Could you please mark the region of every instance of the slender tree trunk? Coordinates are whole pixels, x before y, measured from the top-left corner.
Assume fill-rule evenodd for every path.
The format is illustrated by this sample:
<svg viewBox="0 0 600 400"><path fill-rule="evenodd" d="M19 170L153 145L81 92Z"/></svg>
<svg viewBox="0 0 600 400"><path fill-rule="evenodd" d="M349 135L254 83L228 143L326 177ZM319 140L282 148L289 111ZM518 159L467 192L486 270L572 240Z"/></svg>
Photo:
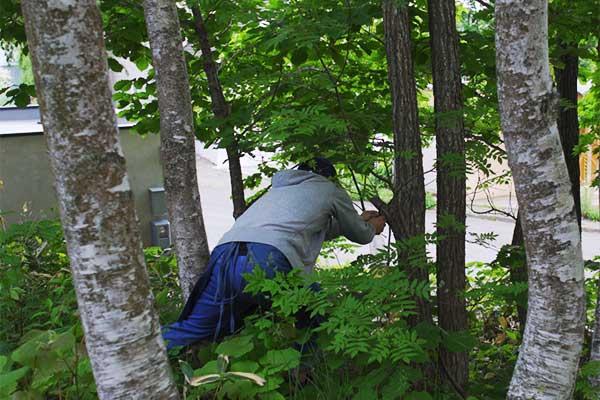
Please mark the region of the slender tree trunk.
<svg viewBox="0 0 600 400"><path fill-rule="evenodd" d="M112 105L100 12L94 0L24 0L22 6L40 106L59 202L59 207L73 273L73 279L88 350L100 399L178 399L178 393L172 378L145 266L138 225L124 159L119 143L116 117Z"/></svg>
<svg viewBox="0 0 600 400"><path fill-rule="evenodd" d="M578 144L579 138L579 129L577 103L578 103L578 94L577 87L579 58L577 54L577 48L576 44L568 45L561 41L558 46L566 53L560 56L560 61L564 64L564 68L554 68L558 91L561 101L566 104L561 106L558 121L558 128L570 178L573 195L578 219L578 223L581 229L580 173L579 156L573 154L574 147Z"/></svg>
<svg viewBox="0 0 600 400"><path fill-rule="evenodd" d="M425 195L421 143L418 120L418 113L411 40L410 21L407 7L398 8L395 0L383 0L385 44L388 66L388 76L392 99L394 139L394 197L388 205L376 204L385 214L396 240L400 242L412 240L412 254L405 254L400 258L409 264L408 272L410 279L416 279L420 281L428 281L428 270L426 264L425 242L421 240L414 242L414 237L423 237L425 230ZM418 314L412 323L431 320L431 308L429 302L417 297Z"/></svg>
<svg viewBox="0 0 600 400"><path fill-rule="evenodd" d="M465 170L465 139L461 79L455 5L454 1L440 0L428 0L430 36L431 40L434 100L436 119L437 183L437 231L441 238L437 245L437 290L439 326L446 331L451 332L468 330L467 314L464 292L466 285L465 262L466 185ZM440 359L447 374L451 375L450 379L464 391L468 381L469 365L468 352L451 352L441 347Z"/></svg>
<svg viewBox="0 0 600 400"><path fill-rule="evenodd" d="M600 361L600 280L597 283L597 294L595 310L594 315L594 323L592 335L592 340L590 346L590 361ZM598 389L600 386L600 376L594 376L590 378L590 383Z"/></svg>
<svg viewBox="0 0 600 400"><path fill-rule="evenodd" d="M176 2L169 0L144 0L144 9L156 76L161 126L161 154L164 176L169 217L177 255L180 282L184 298L188 296L198 278L206 267L210 255L203 217L197 179L194 126L188 77L183 51Z"/></svg>
<svg viewBox="0 0 600 400"><path fill-rule="evenodd" d="M527 262L523 258L523 262L515 265L510 265L510 279L512 283L520 283L529 281L528 280ZM521 223L521 217L519 213L516 220L511 243L511 247L515 248L524 246L524 241ZM526 325L527 307L520 304L516 304L517 311L517 315L521 332L524 331Z"/></svg>
<svg viewBox="0 0 600 400"><path fill-rule="evenodd" d="M214 114L217 119L226 119L230 117L231 113L230 105L226 101L219 77L217 65L214 60L210 42L210 35L206 29L200 8L197 6L192 8L194 20L194 28L201 48L203 60L203 68L207 76L213 111ZM243 179L240 160L240 154L237 142L233 136L235 132L231 132L232 137L231 144L227 145L226 148L228 159L234 211L233 216L237 219L246 209L246 204L244 194ZM223 131L227 128L222 125L221 130Z"/></svg>
<svg viewBox="0 0 600 400"><path fill-rule="evenodd" d="M568 399L572 397L583 340L585 297L581 239L569 177L556 123L557 96L553 90L549 69L548 52L547 0L496 0L496 35L498 86L502 128L507 149L509 165L514 178L529 266L529 307L523 341L508 393L508 399Z"/></svg>
<svg viewBox="0 0 600 400"><path fill-rule="evenodd" d="M594 315L594 323L592 337L592 342L590 346L590 361L600 361L600 279L597 283L597 294L595 310ZM596 388L600 388L600 376L595 376L590 379L590 383L596 387ZM596 66L600 66L600 31L598 37L597 52L598 58ZM600 181L600 153L598 154L599 160L599 170L597 171L598 175L599 183ZM599 195L600 193L600 187L599 189ZM600 201L599 206L600 208Z"/></svg>

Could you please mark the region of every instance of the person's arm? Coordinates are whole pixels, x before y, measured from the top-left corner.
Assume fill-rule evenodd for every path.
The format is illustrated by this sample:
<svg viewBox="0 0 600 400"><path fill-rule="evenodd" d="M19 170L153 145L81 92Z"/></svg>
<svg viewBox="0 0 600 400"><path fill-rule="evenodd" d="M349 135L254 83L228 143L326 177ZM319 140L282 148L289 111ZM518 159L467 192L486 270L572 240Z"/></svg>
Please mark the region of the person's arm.
<svg viewBox="0 0 600 400"><path fill-rule="evenodd" d="M336 233L343 236L352 241L361 244L367 244L371 242L376 232L375 227L370 223L364 220L356 211L349 195L342 189L336 187L333 196L333 215L328 232ZM335 232L330 228L334 228L338 231Z"/></svg>
<svg viewBox="0 0 600 400"><path fill-rule="evenodd" d="M333 217L330 217L329 224L326 232L325 239L326 241L335 239L340 236L341 236L341 231L338 223L335 217L331 216Z"/></svg>

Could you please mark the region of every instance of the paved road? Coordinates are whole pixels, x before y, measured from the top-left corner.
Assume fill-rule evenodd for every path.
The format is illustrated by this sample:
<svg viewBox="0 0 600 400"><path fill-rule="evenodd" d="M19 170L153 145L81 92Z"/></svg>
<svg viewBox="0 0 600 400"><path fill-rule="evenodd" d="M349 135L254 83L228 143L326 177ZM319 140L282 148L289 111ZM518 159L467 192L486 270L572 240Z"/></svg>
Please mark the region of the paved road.
<svg viewBox="0 0 600 400"><path fill-rule="evenodd" d="M230 196L229 175L226 166L216 166L204 158L198 158L197 165L200 191L209 244L212 249L221 237L233 224L232 207ZM511 242L514 223L503 218L494 219L468 216L467 221L468 242L466 249L467 262L476 261L490 262L494 259L498 250L503 245ZM585 258L589 259L600 255L600 223L595 227L591 224L586 225L590 228L583 232L583 253ZM378 247L387 243L386 237L376 237L374 244L358 247L354 255L350 256L339 254L338 259L343 262L355 258L357 254L367 253ZM483 246L472 242L476 238L472 235L477 235L494 232L497 236L490 246ZM434 232L435 211L427 211L427 232ZM435 258L435 246L430 246L429 250L431 255ZM327 263L336 262L335 259Z"/></svg>

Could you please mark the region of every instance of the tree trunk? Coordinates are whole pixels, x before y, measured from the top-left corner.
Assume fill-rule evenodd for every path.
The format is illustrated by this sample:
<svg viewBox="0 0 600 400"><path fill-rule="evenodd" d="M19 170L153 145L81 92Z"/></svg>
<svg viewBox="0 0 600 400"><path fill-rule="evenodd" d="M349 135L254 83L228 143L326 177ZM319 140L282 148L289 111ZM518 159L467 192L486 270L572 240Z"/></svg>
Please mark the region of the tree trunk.
<svg viewBox="0 0 600 400"><path fill-rule="evenodd" d="M595 310L594 315L594 323L592 335L592 340L590 346L590 361L600 361L600 280L597 283L597 294ZM600 387L600 376L592 376L590 379L590 383L596 388Z"/></svg>
<svg viewBox="0 0 600 400"><path fill-rule="evenodd" d="M502 130L505 138L509 163L515 183L529 267L529 298L527 320L523 341L508 393L508 399L568 399L572 397L583 340L585 297L581 239L569 177L556 123L557 96L553 90L548 58L547 0L496 0L496 35L498 86Z"/></svg>
<svg viewBox="0 0 600 400"><path fill-rule="evenodd" d="M592 341L590 347L590 361L600 361L600 279L597 283L597 293L595 310L594 315L594 323L592 335ZM594 376L590 378L590 383L597 388L600 388L600 376ZM600 66L600 33L598 36L597 52L598 58L596 66ZM600 185L600 163L599 161L598 179ZM600 152L598 155L600 162ZM599 195L600 193L600 186L599 188ZM600 208L600 201L599 206Z"/></svg>
<svg viewBox="0 0 600 400"><path fill-rule="evenodd" d="M180 283L184 298L188 296L198 278L206 267L210 255L203 217L197 179L194 126L188 77L182 46L182 41L176 3L170 0L144 0L144 8L147 28L151 46L158 93L161 128L161 153L169 217L177 256Z"/></svg>
<svg viewBox="0 0 600 400"><path fill-rule="evenodd" d="M563 150L565 156L571 184L577 215L579 227L581 228L580 174L579 155L573 155L573 149L578 144L579 138L579 129L577 103L578 103L578 94L577 87L579 58L577 54L577 49L576 44L568 45L561 41L558 46L566 53L560 56L560 61L564 64L564 68L554 68L558 91L562 102L567 103L560 107L560 111L558 121L558 128Z"/></svg>
<svg viewBox="0 0 600 400"><path fill-rule="evenodd" d="M22 6L40 106L59 202L59 207L73 273L73 279L88 350L100 399L178 399L178 393L172 378L145 266L138 225L124 159L118 137L117 122L112 103L100 13L94 0L64 0L60 1L24 0Z"/></svg>
<svg viewBox="0 0 600 400"><path fill-rule="evenodd" d="M510 279L513 284L516 283L527 282L528 278L527 264L525 259L524 262L517 265L510 265ZM521 217L519 213L516 220L511 243L511 247L515 248L524 246L524 241L521 223ZM523 332L526 325L527 307L519 304L516 305L517 311L517 315L519 322L520 331Z"/></svg>
<svg viewBox="0 0 600 400"><path fill-rule="evenodd" d="M210 93L213 111L216 118L224 120L230 117L231 113L230 105L226 101L219 77L217 65L213 57L213 51L211 48L209 34L206 29L200 8L197 6L192 8L194 20L194 27L201 49L203 60L203 68L206 74ZM246 209L246 204L244 195L243 178L240 161L240 154L237 143L234 136L234 132L231 132L232 138L231 143L226 148L228 159L234 211L233 216L237 219ZM220 131L224 131L226 127L222 126Z"/></svg>
<svg viewBox="0 0 600 400"><path fill-rule="evenodd" d="M383 0L385 44L388 66L388 76L392 98L394 141L394 197L388 205L376 204L385 214L396 241L401 242L411 241L411 252L400 256L409 265L407 269L410 279L416 279L420 281L428 281L428 269L426 263L425 244L423 240L414 241L415 237L423 237L425 230L425 196L421 144L419 128L416 89L412 52L410 21L407 7L398 8L395 0ZM429 302L417 297L418 314L412 323L431 320L431 308Z"/></svg>
<svg viewBox="0 0 600 400"><path fill-rule="evenodd" d="M466 185L465 170L465 139L461 79L455 6L454 1L440 0L428 0L430 39L431 37L434 105L436 117L437 185L437 231L441 239L437 244L437 293L439 326L447 332L468 331L467 313L464 293L466 285L465 262ZM450 375L450 380L464 392L468 381L469 365L468 352L451 352L442 347L440 351L440 360L446 373Z"/></svg>

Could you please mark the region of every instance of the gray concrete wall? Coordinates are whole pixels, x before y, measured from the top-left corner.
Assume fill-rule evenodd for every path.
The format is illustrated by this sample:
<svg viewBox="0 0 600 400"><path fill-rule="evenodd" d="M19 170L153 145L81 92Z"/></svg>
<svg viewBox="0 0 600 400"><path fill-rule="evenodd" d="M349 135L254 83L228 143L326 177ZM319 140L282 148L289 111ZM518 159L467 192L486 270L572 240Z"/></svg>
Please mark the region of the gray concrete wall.
<svg viewBox="0 0 600 400"><path fill-rule="evenodd" d="M4 182L0 192L0 212L7 224L27 220L58 217L56 195L53 186L54 179L50 167L44 135L39 134L29 135L0 135L0 180ZM126 129L121 129L121 143L127 162L127 168L134 197L144 245L150 245L151 237L150 231L151 211L148 188L155 186L162 186L163 179L159 153L160 139L158 135L149 135L142 137Z"/></svg>

